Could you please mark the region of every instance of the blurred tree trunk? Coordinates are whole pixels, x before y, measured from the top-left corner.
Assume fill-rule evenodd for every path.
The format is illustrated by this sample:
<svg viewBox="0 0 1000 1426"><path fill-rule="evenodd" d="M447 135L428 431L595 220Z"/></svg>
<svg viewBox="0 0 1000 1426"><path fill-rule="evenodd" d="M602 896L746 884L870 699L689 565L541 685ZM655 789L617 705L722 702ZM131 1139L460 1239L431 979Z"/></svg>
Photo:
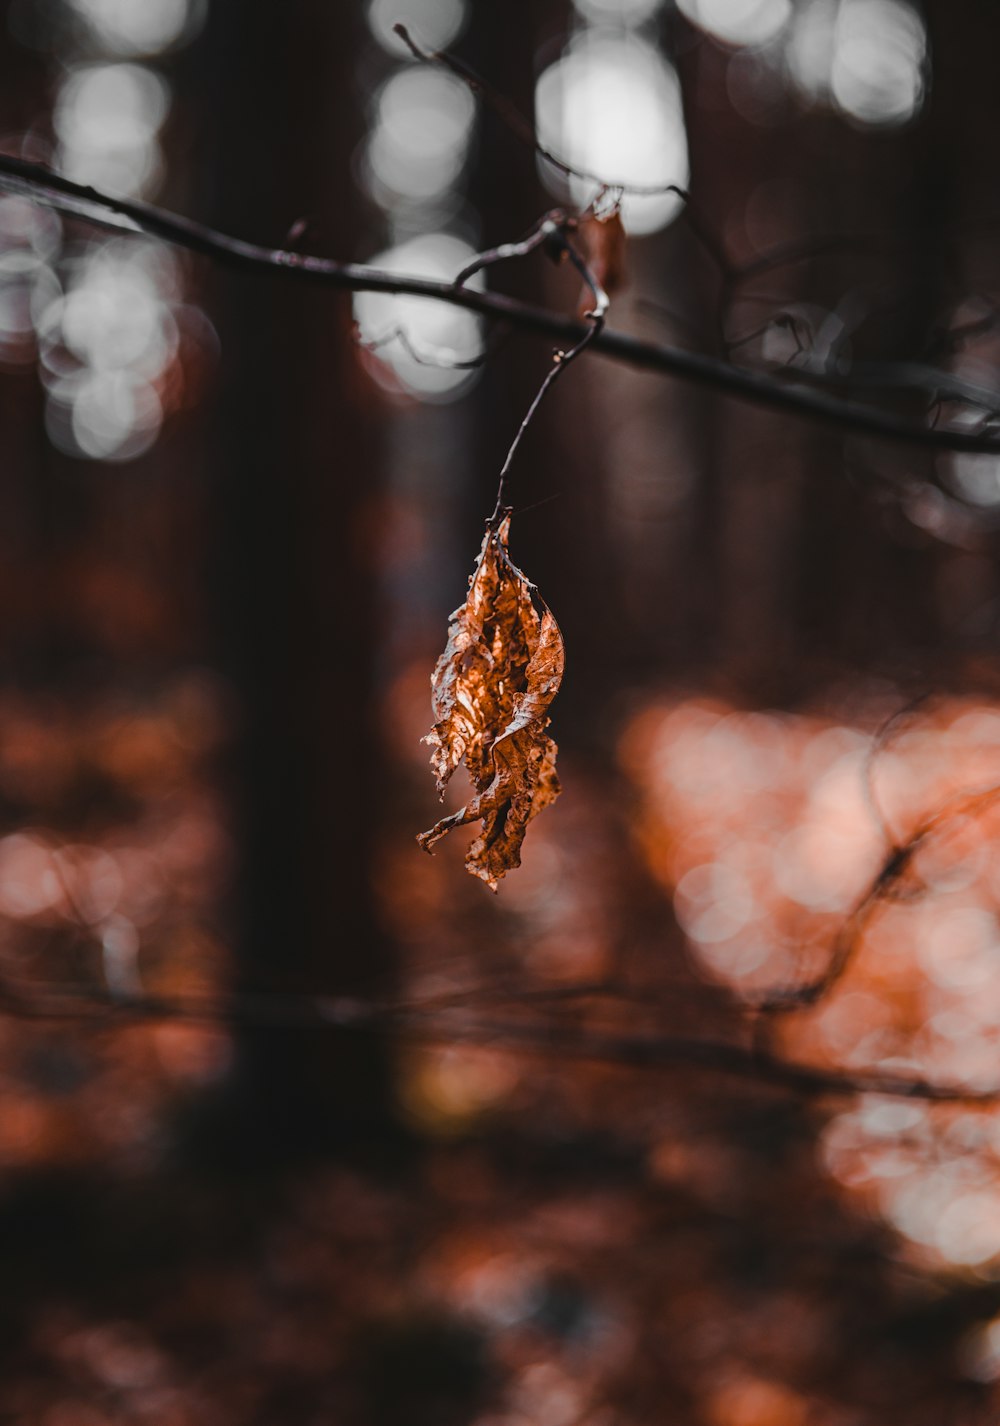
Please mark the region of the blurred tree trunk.
<svg viewBox="0 0 1000 1426"><path fill-rule="evenodd" d="M372 522L380 485L380 452L371 401L353 358L349 298L251 277L240 281L217 278L215 310L224 354L216 433L215 571L222 661L239 694L241 731L232 770L237 838L236 908L243 983L315 993L373 994L384 991L391 958L374 919L370 866L373 813L380 791L372 684L373 646L377 637ZM351 163L364 121L352 74L364 35L360 7L301 0L279 9L263 0L213 6L204 46L205 92L218 142L206 174L209 219L224 230L280 245L299 218L309 220L308 246L345 258L357 253L365 208L352 184ZM259 1031L244 1038L242 1086L252 1134L272 1135L277 1145L326 1148L385 1124L388 1098L384 1048L367 1037Z"/></svg>
<svg viewBox="0 0 1000 1426"><path fill-rule="evenodd" d="M796 701L847 665L918 677L930 654L940 675L942 650L937 571L952 555L908 522L900 492L933 478L936 459L916 450L852 436L837 427L791 420L705 391L690 401L698 478L693 494L690 575L693 587L691 661L763 701ZM803 303L814 329L841 324L852 360L877 363L931 360L928 337L949 316L947 294L955 264L954 203L959 180L954 156L969 151L969 85L962 65L938 54L928 104L916 122L901 129L860 129L821 109L807 115L788 97L767 126L751 129L728 99L731 54L680 25L676 30L692 166L691 192L699 214L739 264L787 241L817 240L817 253L736 289L770 295L766 302L729 313L730 340ZM719 277L700 259L706 348L719 338L712 304ZM843 233L882 234L889 244L823 252L821 239ZM985 109L994 105L989 85L972 84L971 92ZM732 351L737 361L754 360L751 347ZM919 421L924 410L900 411ZM932 27L932 55L939 45Z"/></svg>

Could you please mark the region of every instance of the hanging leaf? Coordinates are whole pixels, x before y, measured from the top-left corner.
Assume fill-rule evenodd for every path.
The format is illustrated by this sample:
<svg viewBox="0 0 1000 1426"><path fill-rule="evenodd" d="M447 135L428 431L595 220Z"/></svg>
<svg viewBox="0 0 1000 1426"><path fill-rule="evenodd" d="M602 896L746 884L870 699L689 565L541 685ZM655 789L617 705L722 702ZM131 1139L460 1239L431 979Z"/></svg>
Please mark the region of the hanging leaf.
<svg viewBox="0 0 1000 1426"><path fill-rule="evenodd" d="M555 619L508 554L509 515L495 532L488 529L464 604L451 615L447 643L432 675L432 699L436 723L425 739L432 747L431 762L441 796L458 765L464 762L477 793L466 806L418 837L419 844L428 851L452 829L480 819L483 827L466 854L466 868L496 890L499 879L520 863L520 849L528 822L559 795L560 788L555 769L557 746L547 734L549 706L561 683L564 664L563 640Z"/></svg>
<svg viewBox="0 0 1000 1426"><path fill-rule="evenodd" d="M620 289L625 282L626 270L625 258L626 236L618 205L606 213L588 212L579 222L578 235L585 263L596 285L609 295ZM593 295L586 288L581 299L581 316L593 305Z"/></svg>

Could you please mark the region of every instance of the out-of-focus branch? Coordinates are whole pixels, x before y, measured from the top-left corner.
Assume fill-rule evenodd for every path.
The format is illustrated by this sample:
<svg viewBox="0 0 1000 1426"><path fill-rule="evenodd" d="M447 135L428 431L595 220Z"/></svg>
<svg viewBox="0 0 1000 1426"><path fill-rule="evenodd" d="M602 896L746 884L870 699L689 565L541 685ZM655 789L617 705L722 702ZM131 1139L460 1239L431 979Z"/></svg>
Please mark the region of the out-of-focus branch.
<svg viewBox="0 0 1000 1426"><path fill-rule="evenodd" d="M553 1021L466 1013L444 1001L369 1002L351 998L238 992L201 996L132 995L120 997L96 988L14 986L5 981L0 984L0 1014L28 1021L74 1023L98 1031L112 1031L146 1021L285 1030L320 1029L334 1032L389 1034L400 1040L428 1044L463 1044L503 1052L608 1064L640 1070L679 1071L719 1074L810 1098L847 1097L865 1093L940 1103L990 1104L1000 1099L1000 1086L981 1089L945 1084L876 1068L846 1072L792 1062L768 1051L734 1043L665 1034L621 1034ZM603 995L601 987L582 986L580 1000ZM553 998L565 1001L573 988L558 987ZM525 1001L508 988L502 999ZM545 995L527 995L537 1006Z"/></svg>
<svg viewBox="0 0 1000 1426"><path fill-rule="evenodd" d="M44 167L13 156L0 154L0 189L21 194L71 216L113 231L152 235L205 256L234 270L281 276L341 290L376 291L445 301L572 348L592 329L586 324L499 294L247 242L145 203L115 198L58 176ZM590 338L591 349L628 365L679 377L764 407L873 436L944 451L1000 453L1000 433L988 430L970 431L916 425L891 413L821 389L796 386L788 379L745 369L721 360L606 329Z"/></svg>
<svg viewBox="0 0 1000 1426"><path fill-rule="evenodd" d="M875 912L893 896L919 852L947 832L956 822L985 813L1000 803L1000 784L960 794L916 827L905 842L899 845L892 843L878 871L837 934L828 964L816 978L801 985L776 991L764 997L756 1007L764 1015L789 1013L815 1005L830 993L842 978L858 952L865 932Z"/></svg>

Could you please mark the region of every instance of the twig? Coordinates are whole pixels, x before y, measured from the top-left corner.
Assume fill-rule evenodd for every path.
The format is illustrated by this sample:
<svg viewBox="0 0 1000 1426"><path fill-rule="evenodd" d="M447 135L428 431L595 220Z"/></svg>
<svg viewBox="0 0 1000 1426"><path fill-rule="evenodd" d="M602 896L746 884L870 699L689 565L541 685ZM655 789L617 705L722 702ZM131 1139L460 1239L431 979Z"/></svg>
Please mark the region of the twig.
<svg viewBox="0 0 1000 1426"><path fill-rule="evenodd" d="M797 345L790 361L780 364L785 369L794 369L797 375L798 368L791 366L795 358L809 351L801 335L803 330L811 340L813 334L806 320L790 312L780 312L760 326L738 338L725 338L726 349L731 352L769 334L773 331L780 330L789 332Z"/></svg>
<svg viewBox="0 0 1000 1426"><path fill-rule="evenodd" d="M561 238L571 221L566 213L557 209L545 214L541 219L521 241L502 244L479 254L455 277L453 284L457 289L463 287L472 276L492 265L528 255L542 245L555 245L557 253L562 251Z"/></svg>
<svg viewBox="0 0 1000 1426"><path fill-rule="evenodd" d="M535 129L505 95L496 90L480 75L463 61L447 51L426 51L417 46L404 24L395 24L394 29L416 60L428 64L439 64L453 73L489 106L513 135L540 158L567 178L574 178L596 186L598 199L603 195L647 197L674 195L685 205L685 216L692 232L726 280L737 275L729 257L692 205L689 191L675 183L645 185L606 177L573 165L542 145Z"/></svg>
<svg viewBox="0 0 1000 1426"><path fill-rule="evenodd" d="M1000 784L960 795L940 808L915 829L903 845L891 845L879 870L838 932L829 961L820 975L802 985L777 991L761 999L754 1007L764 1016L790 1013L813 1006L830 993L842 978L855 956L872 915L891 895L911 866L916 854L935 840L957 819L981 814L1000 802Z"/></svg>
<svg viewBox="0 0 1000 1426"><path fill-rule="evenodd" d="M582 337L567 351L557 350L550 367L527 411L514 437L500 472L495 507L488 524L495 535L507 511L505 502L506 482L516 453L525 434L547 393L569 366L602 331L609 306L608 295L564 233L557 233L562 247L593 295L594 305L585 315L590 325Z"/></svg>
<svg viewBox="0 0 1000 1426"><path fill-rule="evenodd" d="M728 1076L814 1098L875 1094L940 1103L992 1103L1000 1099L1000 1086L977 1089L871 1068L846 1073L790 1061L772 1053L729 1042L669 1035L628 1035L591 1031L573 1026L505 1019L468 1019L434 1006L363 1001L357 998L238 993L199 997L127 996L63 987L50 988L46 996L0 984L0 1013L34 1022L80 1023L98 1031L113 1031L138 1023L166 1022L291 1030L307 1028L337 1032L386 1034L418 1044L465 1044L499 1052L594 1062L645 1070L687 1070Z"/></svg>
<svg viewBox="0 0 1000 1426"><path fill-rule="evenodd" d="M775 369L786 375L791 371L798 380L821 385L825 390L844 389L855 392L899 392L922 396L936 406L946 402L956 403L990 417L1000 409L1000 393L952 374L916 362L902 361L898 362L859 362L842 367L838 364L828 365L820 371L804 363L793 368L783 366Z"/></svg>
<svg viewBox="0 0 1000 1426"><path fill-rule="evenodd" d="M662 302L636 295L632 300L635 310L668 321L686 335L688 339L696 343L701 343L703 334L699 327L691 320Z"/></svg>
<svg viewBox="0 0 1000 1426"><path fill-rule="evenodd" d="M497 293L483 292L442 282L250 243L141 202L114 198L51 173L44 167L13 156L0 154L0 186L99 227L131 234L149 234L208 257L234 270L275 274L340 290L371 291L417 296L450 303L571 346L589 330L582 323ZM752 403L872 436L903 442L930 449L1000 454L1000 432L939 429L912 423L893 414L817 389L794 386L766 374L717 359L605 329L591 339L592 349L634 367L673 375Z"/></svg>
<svg viewBox="0 0 1000 1426"><path fill-rule="evenodd" d="M416 44L405 25L399 22L392 27L415 59L423 63L440 65L454 74L487 104L514 135L547 163L565 176L592 183L602 192L628 193L637 196L661 196L673 193L686 203L689 196L686 190L676 184L639 185L606 177L575 167L542 145L534 128L509 99L490 85L485 79L458 57L447 51L426 51Z"/></svg>
<svg viewBox="0 0 1000 1426"><path fill-rule="evenodd" d="M878 729L868 749L863 768L863 795L868 806L883 835L887 847L894 851L898 849L897 839L879 798L875 784L875 773L878 760L888 748L902 725L927 702L930 694L923 692L892 713Z"/></svg>
<svg viewBox="0 0 1000 1426"><path fill-rule="evenodd" d="M437 347L433 352L418 349L403 326L397 325L373 338L357 337L358 346L375 355L384 347L396 340L408 357L418 365L436 369L453 370L471 370L481 368L488 359L489 351L485 350L475 357L466 359L459 358L452 350Z"/></svg>

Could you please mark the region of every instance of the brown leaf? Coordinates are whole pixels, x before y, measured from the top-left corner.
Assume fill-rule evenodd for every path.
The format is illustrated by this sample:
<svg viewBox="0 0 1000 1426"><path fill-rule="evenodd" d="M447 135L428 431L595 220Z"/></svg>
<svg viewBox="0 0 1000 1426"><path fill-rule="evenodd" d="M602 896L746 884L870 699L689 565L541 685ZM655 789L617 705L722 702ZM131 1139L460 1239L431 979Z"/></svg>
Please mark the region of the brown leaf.
<svg viewBox="0 0 1000 1426"><path fill-rule="evenodd" d="M578 228L578 234L586 265L598 286L610 296L624 284L626 272L625 263L626 236L618 206L605 214L591 213L581 219ZM585 289L581 302L581 315L593 304L593 296Z"/></svg>
<svg viewBox="0 0 1000 1426"><path fill-rule="evenodd" d="M467 805L417 838L426 851L453 828L481 819L483 827L465 857L468 870L496 890L499 879L520 863L520 849L528 822L559 795L560 787L555 770L556 744L547 734L549 705L560 685L564 663L563 639L551 611L536 612L534 589L507 556L509 516L496 532L487 531L465 603L451 615L447 644L431 678L435 723L426 740L432 747L431 763L441 795L458 765L464 762L477 792Z"/></svg>

